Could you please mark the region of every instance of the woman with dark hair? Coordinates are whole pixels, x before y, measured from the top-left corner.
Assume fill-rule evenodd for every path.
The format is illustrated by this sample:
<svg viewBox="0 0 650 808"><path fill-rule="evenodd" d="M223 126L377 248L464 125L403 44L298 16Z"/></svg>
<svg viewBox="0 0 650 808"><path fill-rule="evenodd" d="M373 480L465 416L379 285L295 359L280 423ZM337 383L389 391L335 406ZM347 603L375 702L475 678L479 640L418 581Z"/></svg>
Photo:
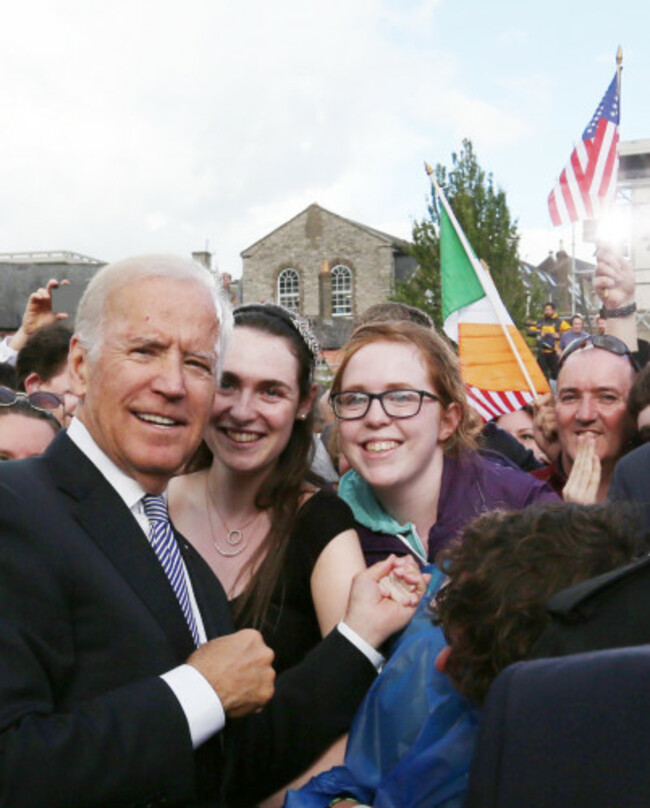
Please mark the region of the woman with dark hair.
<svg viewBox="0 0 650 808"><path fill-rule="evenodd" d="M339 369L333 381L330 398L338 421L339 445L352 468L339 483L339 495L352 507L367 564L392 554L411 554L422 566L433 560L437 552L454 538L468 521L484 512L501 508L518 509L539 501L558 500L550 488L518 469L498 454L476 451L476 423L471 417L457 357L437 333L413 322L371 322L357 329L345 347Z"/></svg>
<svg viewBox="0 0 650 808"><path fill-rule="evenodd" d="M250 304L235 309L235 329L223 360L222 371L202 456L196 458L190 473L174 479L169 490L170 515L176 527L199 551L220 580L230 598L237 626L258 628L276 655L274 666L278 672L297 663L326 634L335 627L344 614L352 578L365 567L351 511L333 492L322 489L309 472L312 437L312 406L316 390L312 375L319 348L307 324L285 308L270 304Z"/></svg>

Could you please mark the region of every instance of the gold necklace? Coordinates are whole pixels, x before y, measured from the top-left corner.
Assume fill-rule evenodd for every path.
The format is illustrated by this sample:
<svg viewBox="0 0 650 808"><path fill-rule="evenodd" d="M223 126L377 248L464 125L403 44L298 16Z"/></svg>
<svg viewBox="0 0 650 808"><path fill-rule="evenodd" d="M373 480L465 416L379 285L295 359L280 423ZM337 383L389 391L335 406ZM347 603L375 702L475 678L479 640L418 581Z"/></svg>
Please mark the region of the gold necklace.
<svg viewBox="0 0 650 808"><path fill-rule="evenodd" d="M230 529L213 500L211 501L208 488L208 475L206 475L205 495L208 520L212 543L217 553L225 557L234 557L243 552L247 545L247 540L245 539L243 531L254 523L261 516L262 511L258 511L246 522L239 528ZM215 534L211 513L211 503L214 508L214 510L226 531L226 543L230 549L221 547Z"/></svg>

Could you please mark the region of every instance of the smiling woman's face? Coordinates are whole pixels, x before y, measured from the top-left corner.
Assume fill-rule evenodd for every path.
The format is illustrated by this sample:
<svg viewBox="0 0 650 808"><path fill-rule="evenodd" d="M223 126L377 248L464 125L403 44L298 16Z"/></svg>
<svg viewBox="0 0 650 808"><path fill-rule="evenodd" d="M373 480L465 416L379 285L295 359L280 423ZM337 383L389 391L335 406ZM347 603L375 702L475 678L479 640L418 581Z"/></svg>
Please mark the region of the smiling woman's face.
<svg viewBox="0 0 650 808"><path fill-rule="evenodd" d="M388 416L378 400L373 400L367 414L358 420L339 420L341 448L350 464L374 489L396 491L436 472L443 442L453 433L459 421L456 404L444 410L439 402L425 397L419 413L411 418L401 419ZM425 363L416 346L407 342L379 341L361 347L349 360L341 380L341 392L356 391L379 393L392 389L411 389L437 393Z"/></svg>
<svg viewBox="0 0 650 808"><path fill-rule="evenodd" d="M244 326L239 326L235 329L224 358L221 384L215 396L211 420L205 436L209 448L219 461L234 471L249 473L266 472L272 467L288 443L296 420L309 410L309 402L300 402L298 375L299 365L287 339Z"/></svg>

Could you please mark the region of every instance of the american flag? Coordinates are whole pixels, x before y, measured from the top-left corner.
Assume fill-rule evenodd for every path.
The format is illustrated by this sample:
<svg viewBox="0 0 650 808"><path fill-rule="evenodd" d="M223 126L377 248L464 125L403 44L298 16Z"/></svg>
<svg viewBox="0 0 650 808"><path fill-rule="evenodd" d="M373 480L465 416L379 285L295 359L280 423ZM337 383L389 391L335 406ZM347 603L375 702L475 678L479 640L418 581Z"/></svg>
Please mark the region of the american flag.
<svg viewBox="0 0 650 808"><path fill-rule="evenodd" d="M529 391L488 391L466 383L465 388L468 402L479 414L485 422L508 413L517 411L527 404L531 404L534 400L533 394Z"/></svg>
<svg viewBox="0 0 650 808"><path fill-rule="evenodd" d="M557 183L548 197L549 212L554 226L565 225L576 221L598 218L600 213L607 208L614 196L617 182L620 102L618 88L618 77L616 73L591 120L582 135L582 139L573 152Z"/></svg>

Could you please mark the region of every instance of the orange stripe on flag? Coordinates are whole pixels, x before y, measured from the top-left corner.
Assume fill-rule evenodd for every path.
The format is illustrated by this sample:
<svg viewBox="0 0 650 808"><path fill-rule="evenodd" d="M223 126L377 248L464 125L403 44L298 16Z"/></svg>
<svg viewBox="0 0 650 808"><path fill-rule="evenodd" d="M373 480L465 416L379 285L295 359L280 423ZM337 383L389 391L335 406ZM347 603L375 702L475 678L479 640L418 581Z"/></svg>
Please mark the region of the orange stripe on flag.
<svg viewBox="0 0 650 808"><path fill-rule="evenodd" d="M465 383L484 390L503 391L517 391L529 389L520 367L500 326L489 324L461 323L459 325L459 338L458 342L462 376ZM515 345L529 373L538 394L549 392L548 383L520 332L514 325L507 325L508 329Z"/></svg>

